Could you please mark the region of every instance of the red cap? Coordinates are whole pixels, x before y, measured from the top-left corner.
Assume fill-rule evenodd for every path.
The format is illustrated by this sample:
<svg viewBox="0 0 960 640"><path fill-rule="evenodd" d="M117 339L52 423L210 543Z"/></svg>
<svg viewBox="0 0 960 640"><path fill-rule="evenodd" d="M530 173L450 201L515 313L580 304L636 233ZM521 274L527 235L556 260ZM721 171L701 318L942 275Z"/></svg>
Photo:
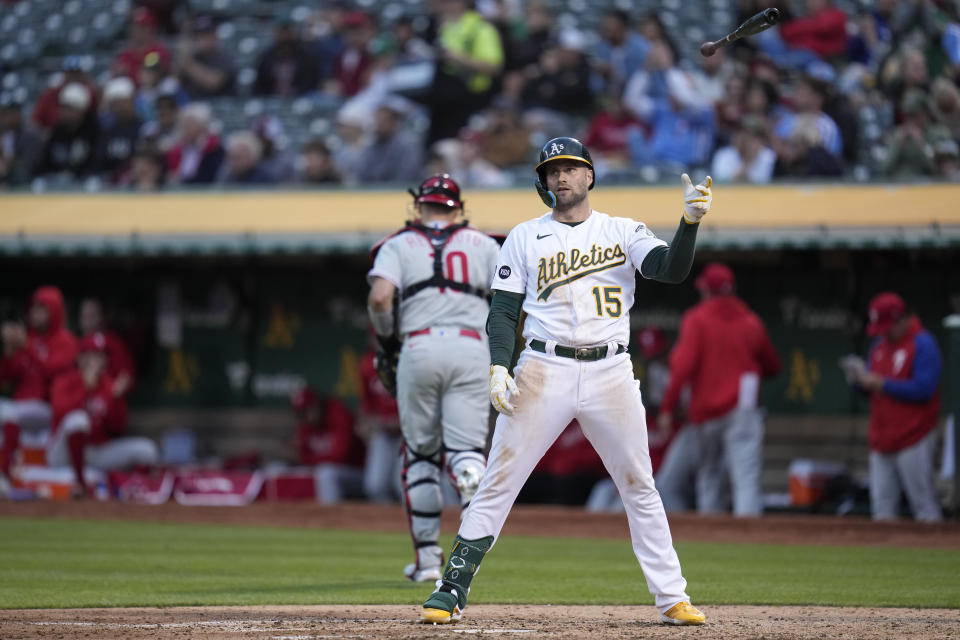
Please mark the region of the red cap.
<svg viewBox="0 0 960 640"><path fill-rule="evenodd" d="M420 185L419 194L416 200L419 204L425 202L442 204L449 207L462 207L459 185L447 174L438 174L427 179Z"/></svg>
<svg viewBox="0 0 960 640"><path fill-rule="evenodd" d="M343 26L349 28L367 26L371 21L369 15L361 11L353 11L346 14L343 19Z"/></svg>
<svg viewBox="0 0 960 640"><path fill-rule="evenodd" d="M291 405L296 412L304 412L308 407L319 405L319 396L312 388L305 386L292 394L291 399Z"/></svg>
<svg viewBox="0 0 960 640"><path fill-rule="evenodd" d="M714 262L706 265L701 274L695 281L695 285L698 290L705 291L712 294L729 294L733 292L735 285L735 279L732 270L726 265L722 263Z"/></svg>
<svg viewBox="0 0 960 640"><path fill-rule="evenodd" d="M153 27L156 26L156 19L151 11L144 7L139 7L134 10L131 16L131 22L134 24L149 26Z"/></svg>
<svg viewBox="0 0 960 640"><path fill-rule="evenodd" d="M639 345L643 357L649 360L658 357L667 351L669 345L666 335L661 329L654 327L645 327L638 332L635 337L636 341Z"/></svg>
<svg viewBox="0 0 960 640"><path fill-rule="evenodd" d="M894 323L904 315L906 309L904 301L898 294L891 292L884 292L875 296L871 301L869 307L869 322L866 331L869 336L875 336L885 334Z"/></svg>
<svg viewBox="0 0 960 640"><path fill-rule="evenodd" d="M106 348L106 342L104 334L101 332L95 332L84 336L77 342L77 353L94 352L103 352Z"/></svg>

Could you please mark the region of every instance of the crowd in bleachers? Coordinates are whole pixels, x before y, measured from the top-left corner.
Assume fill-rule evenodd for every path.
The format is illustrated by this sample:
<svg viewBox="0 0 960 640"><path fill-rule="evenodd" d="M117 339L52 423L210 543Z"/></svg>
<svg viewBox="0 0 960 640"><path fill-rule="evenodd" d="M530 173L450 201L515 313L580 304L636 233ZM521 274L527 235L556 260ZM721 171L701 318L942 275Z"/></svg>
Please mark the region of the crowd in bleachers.
<svg viewBox="0 0 960 640"><path fill-rule="evenodd" d="M0 12L0 185L41 191L59 188L154 190L185 185L257 186L407 183L430 171L448 170L469 187L498 187L527 182L532 154L550 136L577 134L592 149L600 179L624 183L664 180L681 170L705 170L719 181L767 182L779 178L912 179L960 179L960 28L957 3L949 0L813 0L774 3L763 0L696 0L688 3L561 0L429 0L296 3L291 0L2 0ZM718 38L748 16L775 3L783 14L781 25L704 58L696 52L701 41Z"/></svg>

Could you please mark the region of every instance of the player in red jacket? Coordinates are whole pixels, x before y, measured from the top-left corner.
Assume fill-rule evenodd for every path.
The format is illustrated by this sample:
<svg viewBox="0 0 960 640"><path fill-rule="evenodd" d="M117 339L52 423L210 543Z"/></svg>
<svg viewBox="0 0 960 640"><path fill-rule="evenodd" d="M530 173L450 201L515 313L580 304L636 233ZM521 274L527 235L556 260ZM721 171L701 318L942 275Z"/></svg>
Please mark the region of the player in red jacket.
<svg viewBox="0 0 960 640"><path fill-rule="evenodd" d="M358 431L366 434L367 452L364 468L364 493L369 500L376 502L396 502L403 496L402 475L403 457L401 453L402 442L397 401L382 384L374 366L375 349L371 349L360 361L361 394L358 421Z"/></svg>
<svg viewBox="0 0 960 640"><path fill-rule="evenodd" d="M886 520L898 517L901 494L905 492L915 519L925 522L937 522L943 519L933 480L933 460L940 405L939 381L942 370L942 360L935 340L914 315L907 313L903 299L897 293L885 292L874 297L870 304L867 334L876 338L870 348L868 365L856 358L845 358L841 363L851 383L870 394L870 426L869 430L871 511L874 519Z"/></svg>
<svg viewBox="0 0 960 640"><path fill-rule="evenodd" d="M762 321L735 295L735 278L729 267L720 263L709 263L695 283L703 301L684 314L677 342L670 356L670 379L658 418L661 428L665 430L671 427L682 388L690 385L689 421L697 427L700 461L696 475L697 510L702 513L726 511L725 488L727 471L731 485L734 515L753 516L762 514L761 472L762 468L763 411L758 405L760 379L779 373L781 364Z"/></svg>
<svg viewBox="0 0 960 640"><path fill-rule="evenodd" d="M348 408L335 397L320 397L311 387L304 387L292 395L291 404L299 420L296 432L296 440L300 465L315 466L315 477L317 500L324 504L335 503L345 499L362 497L364 447L354 431L354 419Z"/></svg>
<svg viewBox="0 0 960 640"><path fill-rule="evenodd" d="M118 391L115 410L122 417L122 421L126 424L128 411L127 400L135 382L135 365L129 349L126 344L120 336L106 328L102 303L96 297L83 299L80 306L79 321L80 332L83 337L100 334L105 345L105 352L107 360L106 369L107 374L113 379Z"/></svg>
<svg viewBox="0 0 960 640"><path fill-rule="evenodd" d="M142 437L124 437L127 428L126 413L118 410L118 398L126 391L107 371L106 341L102 333L94 333L79 340L75 367L57 376L51 387L50 398L53 414L54 432L47 449L47 459L50 466L71 466L75 474L75 486L79 495L87 492L83 471L85 465L102 470L121 470L136 466L154 466L158 459L157 447L152 440Z"/></svg>
<svg viewBox="0 0 960 640"><path fill-rule="evenodd" d="M76 355L76 339L65 326L64 301L59 288L44 285L34 292L27 315L27 326L17 323L5 323L3 327L3 358L0 362L0 383L13 386L12 400L0 398L0 421L3 431L3 445L0 451L0 477L6 479L9 475L14 453L20 445L21 430L25 428L32 436L39 437L51 427L51 410L48 402L50 385L54 377L72 366Z"/></svg>

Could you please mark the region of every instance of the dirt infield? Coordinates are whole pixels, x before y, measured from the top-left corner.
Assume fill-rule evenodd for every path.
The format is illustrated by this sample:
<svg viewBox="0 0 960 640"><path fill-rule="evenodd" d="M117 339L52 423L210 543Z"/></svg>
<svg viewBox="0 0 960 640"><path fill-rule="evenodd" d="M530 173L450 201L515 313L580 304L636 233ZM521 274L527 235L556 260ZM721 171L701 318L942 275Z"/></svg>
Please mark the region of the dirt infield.
<svg viewBox="0 0 960 640"><path fill-rule="evenodd" d="M657 638L821 640L831 638L935 640L960 637L960 610L749 606L706 606L707 626L681 629L661 626L654 607L493 605L470 606L460 624L445 626L416 625L417 606L344 605L340 606L190 607L124 609L16 610L0 611L0 639L74 638L115 640L120 638L294 640L363 638L389 640L462 638L475 636L506 638L518 637L581 640ZM0 517L6 516L132 520L158 522L188 522L405 532L405 519L401 507L353 504L324 508L304 503L257 503L245 508L124 505L117 502L0 502ZM920 525L911 522L877 523L855 518L772 516L754 519L682 515L670 517L675 540L751 543L916 547L960 549L960 524ZM541 535L629 539L625 517L620 514L591 514L572 508L516 506L506 524L504 535ZM456 509L444 513L443 532L454 534L458 521Z"/></svg>
<svg viewBox="0 0 960 640"><path fill-rule="evenodd" d="M589 640L639 638L744 639L755 638L791 640L798 639L851 638L870 640L884 638L936 640L958 637L960 610L877 609L813 607L722 606L706 608L708 624L697 628L672 628L659 624L653 607L479 605L467 608L464 619L455 625L429 626L415 624L416 606L359 606L320 606L111 609L5 611L0 616L0 637L7 639L84 638L103 640L154 638L161 640L191 638L205 639L296 640L364 638L378 640L483 637Z"/></svg>
<svg viewBox="0 0 960 640"><path fill-rule="evenodd" d="M184 507L175 503L153 506L91 501L69 502L47 501L12 502L0 501L0 516L85 518L166 522L188 522L400 532L406 532L406 520L401 506L385 506L360 503L323 508L310 503L280 503L258 502L246 507ZM908 521L878 523L862 518L781 515L742 519L725 516L708 517L682 514L669 517L674 540L749 543L936 548L960 549L960 522L926 525ZM577 508L517 505L511 513L504 528L504 535L525 535L629 539L626 517L622 514L593 514ZM458 509L447 509L444 513L442 531L454 535L458 522Z"/></svg>

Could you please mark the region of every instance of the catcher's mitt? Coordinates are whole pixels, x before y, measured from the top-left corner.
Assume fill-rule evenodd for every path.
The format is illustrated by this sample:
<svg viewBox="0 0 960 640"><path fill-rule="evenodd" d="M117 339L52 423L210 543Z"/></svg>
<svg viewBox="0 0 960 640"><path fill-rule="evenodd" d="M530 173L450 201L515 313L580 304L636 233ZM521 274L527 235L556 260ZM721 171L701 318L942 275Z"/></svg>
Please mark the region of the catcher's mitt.
<svg viewBox="0 0 960 640"><path fill-rule="evenodd" d="M396 397L397 389L397 384L396 380L398 363L401 344L395 335L385 337L377 335L379 343L375 353L374 364L379 379L383 385L392 397Z"/></svg>

